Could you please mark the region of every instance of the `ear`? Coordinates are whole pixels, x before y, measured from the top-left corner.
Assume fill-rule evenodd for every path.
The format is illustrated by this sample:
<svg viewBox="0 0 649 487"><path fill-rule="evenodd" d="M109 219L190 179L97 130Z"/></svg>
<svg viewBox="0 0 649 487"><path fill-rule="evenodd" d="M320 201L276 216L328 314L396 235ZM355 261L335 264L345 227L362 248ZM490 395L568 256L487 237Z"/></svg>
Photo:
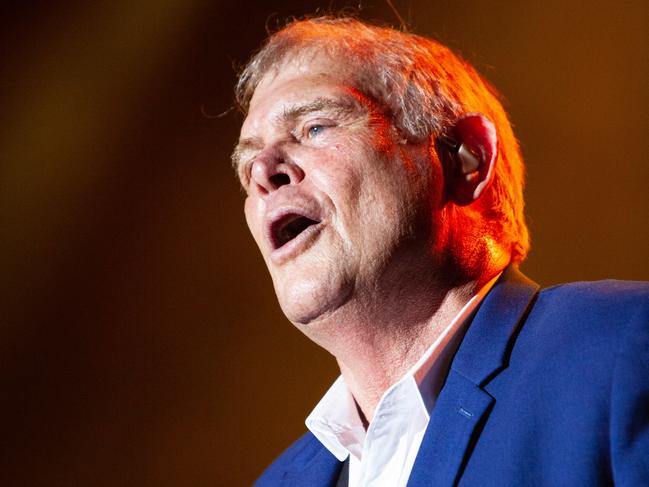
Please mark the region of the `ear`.
<svg viewBox="0 0 649 487"><path fill-rule="evenodd" d="M440 136L437 140L437 146L444 169L446 194L449 200L460 206L469 205L478 199L492 182L495 163L497 158L497 135L493 123L483 115L472 113L464 116L457 121L447 135Z"/></svg>

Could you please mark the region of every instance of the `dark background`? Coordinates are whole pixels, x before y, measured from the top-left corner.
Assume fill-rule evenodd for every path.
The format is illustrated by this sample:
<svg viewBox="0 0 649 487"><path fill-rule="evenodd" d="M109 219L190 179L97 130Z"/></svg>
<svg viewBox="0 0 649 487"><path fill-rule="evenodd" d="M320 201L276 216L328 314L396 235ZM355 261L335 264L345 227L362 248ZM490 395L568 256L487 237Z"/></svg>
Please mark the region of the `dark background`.
<svg viewBox="0 0 649 487"><path fill-rule="evenodd" d="M0 102L0 484L4 486L248 486L275 454L304 430L303 419L337 374L334 360L303 337L280 315L265 268L244 224L241 193L228 163L241 120L234 113L214 118L232 106L233 63L242 63L264 38L266 23L272 28L289 15L312 12L319 6L340 8L354 3L280 2L265 3L186 0L26 3L2 6ZM648 133L649 13L646 2L580 1L508 2L394 1L416 33L435 36L463 54L504 94L528 166L527 207L534 248L523 270L545 286L563 281L606 278L645 279L649 277ZM363 2L361 17L399 23L384 1Z"/></svg>

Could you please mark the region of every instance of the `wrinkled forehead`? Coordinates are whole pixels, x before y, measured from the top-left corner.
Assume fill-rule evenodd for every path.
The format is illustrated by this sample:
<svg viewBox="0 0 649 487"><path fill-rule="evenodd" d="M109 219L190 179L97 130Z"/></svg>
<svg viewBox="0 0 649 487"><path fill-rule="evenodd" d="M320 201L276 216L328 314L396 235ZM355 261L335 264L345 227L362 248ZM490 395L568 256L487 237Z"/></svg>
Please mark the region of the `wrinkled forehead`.
<svg viewBox="0 0 649 487"><path fill-rule="evenodd" d="M261 76L255 88L250 101L249 110L253 109L255 104L267 93L269 87L293 81L303 82L305 88L319 83L326 84L337 84L351 88L358 89L358 84L348 63L343 59L336 59L325 52L310 48L297 51L289 51L280 59L269 67Z"/></svg>
<svg viewBox="0 0 649 487"><path fill-rule="evenodd" d="M373 102L357 88L358 84L349 66L343 61L333 59L327 55L310 53L297 56L287 56L280 62L274 65L264 73L255 89L248 108L248 112L241 131L241 136L259 135L264 126L286 113L297 110L301 107L308 107L310 103L325 99L336 101L339 106L355 107L366 112L377 110Z"/></svg>

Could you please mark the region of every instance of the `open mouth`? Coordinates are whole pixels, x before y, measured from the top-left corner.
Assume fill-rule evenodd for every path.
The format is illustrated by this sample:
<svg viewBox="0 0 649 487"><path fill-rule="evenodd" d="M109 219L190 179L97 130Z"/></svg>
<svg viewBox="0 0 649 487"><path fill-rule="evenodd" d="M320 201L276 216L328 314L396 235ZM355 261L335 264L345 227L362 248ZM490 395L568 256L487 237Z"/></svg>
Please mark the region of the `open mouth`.
<svg viewBox="0 0 649 487"><path fill-rule="evenodd" d="M293 213L289 213L271 224L270 234L272 245L274 250L279 249L297 237L310 227L319 224L320 222L299 214Z"/></svg>

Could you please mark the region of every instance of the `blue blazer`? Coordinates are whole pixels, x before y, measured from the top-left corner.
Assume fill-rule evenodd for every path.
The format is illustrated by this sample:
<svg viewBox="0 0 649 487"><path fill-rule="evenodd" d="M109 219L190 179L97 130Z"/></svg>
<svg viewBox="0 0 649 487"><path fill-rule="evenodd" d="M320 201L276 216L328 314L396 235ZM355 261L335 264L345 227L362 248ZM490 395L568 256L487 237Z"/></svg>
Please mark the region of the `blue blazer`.
<svg viewBox="0 0 649 487"><path fill-rule="evenodd" d="M408 483L408 487L493 486L649 486L649 283L614 281L565 284L542 291L514 268L508 268L481 304L453 360L448 376L435 405ZM335 487L342 465L312 434L307 433L289 448L264 472L255 485L259 487Z"/></svg>

